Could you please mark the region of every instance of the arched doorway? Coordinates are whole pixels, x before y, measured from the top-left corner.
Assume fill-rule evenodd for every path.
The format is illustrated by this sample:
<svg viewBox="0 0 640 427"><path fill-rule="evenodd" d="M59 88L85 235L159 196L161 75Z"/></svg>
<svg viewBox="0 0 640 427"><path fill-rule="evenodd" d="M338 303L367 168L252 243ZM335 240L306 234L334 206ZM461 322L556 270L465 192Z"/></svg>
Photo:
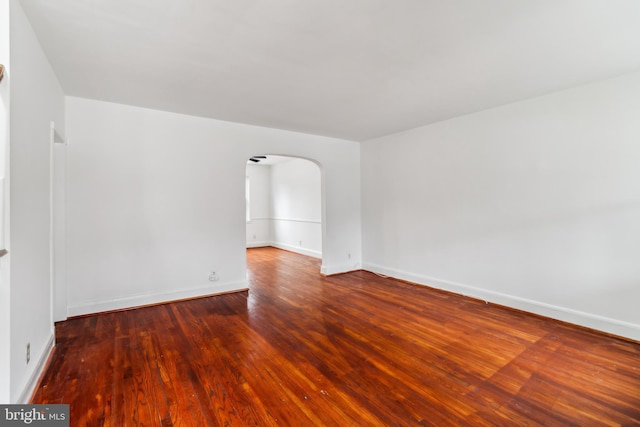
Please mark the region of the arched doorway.
<svg viewBox="0 0 640 427"><path fill-rule="evenodd" d="M323 231L323 219L322 175L319 165L310 160L296 157L265 154L267 155L256 155L246 162L246 243L248 248L252 247L271 246L322 259Z"/></svg>

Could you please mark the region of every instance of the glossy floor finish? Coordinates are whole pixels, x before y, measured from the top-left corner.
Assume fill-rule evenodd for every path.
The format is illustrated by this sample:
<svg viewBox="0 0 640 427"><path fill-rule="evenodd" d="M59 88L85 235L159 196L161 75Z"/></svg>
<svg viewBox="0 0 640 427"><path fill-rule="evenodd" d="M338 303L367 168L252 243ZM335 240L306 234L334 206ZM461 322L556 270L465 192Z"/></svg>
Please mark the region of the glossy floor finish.
<svg viewBox="0 0 640 427"><path fill-rule="evenodd" d="M67 320L56 325L57 347L32 402L37 403L70 403L72 425L256 426L322 426L464 425L479 426L512 425L640 425L640 345L464 297L361 272L325 277L319 274L319 260L271 248L249 249L250 291Z"/></svg>

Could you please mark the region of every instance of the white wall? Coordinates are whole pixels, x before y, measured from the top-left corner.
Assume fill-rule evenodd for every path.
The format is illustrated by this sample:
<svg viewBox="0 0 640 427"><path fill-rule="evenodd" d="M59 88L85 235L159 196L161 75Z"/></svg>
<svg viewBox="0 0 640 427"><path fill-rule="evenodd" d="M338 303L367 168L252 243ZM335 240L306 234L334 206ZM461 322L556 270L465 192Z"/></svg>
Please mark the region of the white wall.
<svg viewBox="0 0 640 427"><path fill-rule="evenodd" d="M365 268L433 286L467 294L640 340L640 172L640 72L372 140L362 144L363 249Z"/></svg>
<svg viewBox="0 0 640 427"><path fill-rule="evenodd" d="M348 141L226 122L72 97L67 97L67 211L67 292L68 314L74 315L189 296L242 288L246 286L246 267L245 244L246 234L244 189L247 159L258 151L314 159L323 165L326 192L323 272L334 273L354 269L360 261L360 195L359 144ZM214 269L220 277L219 282L208 282L208 273Z"/></svg>
<svg viewBox="0 0 640 427"><path fill-rule="evenodd" d="M0 83L0 188L1 193L0 198L0 214L1 218L0 225L2 236L0 249L5 249L8 229L8 211L9 207L8 198L8 153L10 118L9 100L10 92L10 43L9 0L0 0L0 63L6 67L4 80ZM8 255L0 259L0 343L10 343L10 280ZM10 403L10 345L0 345L0 403Z"/></svg>
<svg viewBox="0 0 640 427"><path fill-rule="evenodd" d="M253 164L247 164L246 173L249 179L250 201L249 205L251 221L246 223L246 241L247 247L254 247L267 246L271 245L271 166L267 165Z"/></svg>
<svg viewBox="0 0 640 427"><path fill-rule="evenodd" d="M292 159L271 165L271 206L272 230L271 237L273 246L320 258L322 257L322 212L321 173L317 165L305 159Z"/></svg>
<svg viewBox="0 0 640 427"><path fill-rule="evenodd" d="M50 121L56 121L64 131L64 95L55 75L18 1L10 1L11 90L10 113L10 237L8 243L10 268L11 306L10 323L11 327L10 350L10 401L15 402L27 399L53 344L53 326L51 304L51 231L51 167ZM31 363L26 364L26 346L29 341L31 345Z"/></svg>

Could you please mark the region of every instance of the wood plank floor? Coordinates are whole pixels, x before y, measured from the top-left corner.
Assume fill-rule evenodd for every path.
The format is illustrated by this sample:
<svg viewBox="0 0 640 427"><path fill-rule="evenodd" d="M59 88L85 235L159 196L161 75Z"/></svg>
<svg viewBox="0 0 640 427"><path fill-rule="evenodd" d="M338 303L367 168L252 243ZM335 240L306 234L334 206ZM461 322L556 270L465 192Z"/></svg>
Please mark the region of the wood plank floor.
<svg viewBox="0 0 640 427"><path fill-rule="evenodd" d="M56 324L57 347L33 397L33 403L70 403L73 426L220 426L323 426L465 425L474 426L523 425L568 426L640 425L640 345L560 323L467 298L362 272L326 277L319 275L319 260L271 248L248 249L251 291L72 319Z"/></svg>

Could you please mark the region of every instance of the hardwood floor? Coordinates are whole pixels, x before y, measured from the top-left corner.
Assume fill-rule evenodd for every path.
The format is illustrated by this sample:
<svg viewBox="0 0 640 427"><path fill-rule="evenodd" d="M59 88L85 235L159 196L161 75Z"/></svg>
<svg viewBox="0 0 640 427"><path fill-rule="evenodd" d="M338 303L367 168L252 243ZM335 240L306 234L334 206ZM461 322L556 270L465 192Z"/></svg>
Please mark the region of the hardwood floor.
<svg viewBox="0 0 640 427"><path fill-rule="evenodd" d="M56 324L57 346L32 403L70 403L72 425L259 426L328 426L459 425L482 426L511 425L640 425L640 344L619 339L468 298L361 272L325 277L319 274L319 260L272 248L248 249L251 291L72 319Z"/></svg>

